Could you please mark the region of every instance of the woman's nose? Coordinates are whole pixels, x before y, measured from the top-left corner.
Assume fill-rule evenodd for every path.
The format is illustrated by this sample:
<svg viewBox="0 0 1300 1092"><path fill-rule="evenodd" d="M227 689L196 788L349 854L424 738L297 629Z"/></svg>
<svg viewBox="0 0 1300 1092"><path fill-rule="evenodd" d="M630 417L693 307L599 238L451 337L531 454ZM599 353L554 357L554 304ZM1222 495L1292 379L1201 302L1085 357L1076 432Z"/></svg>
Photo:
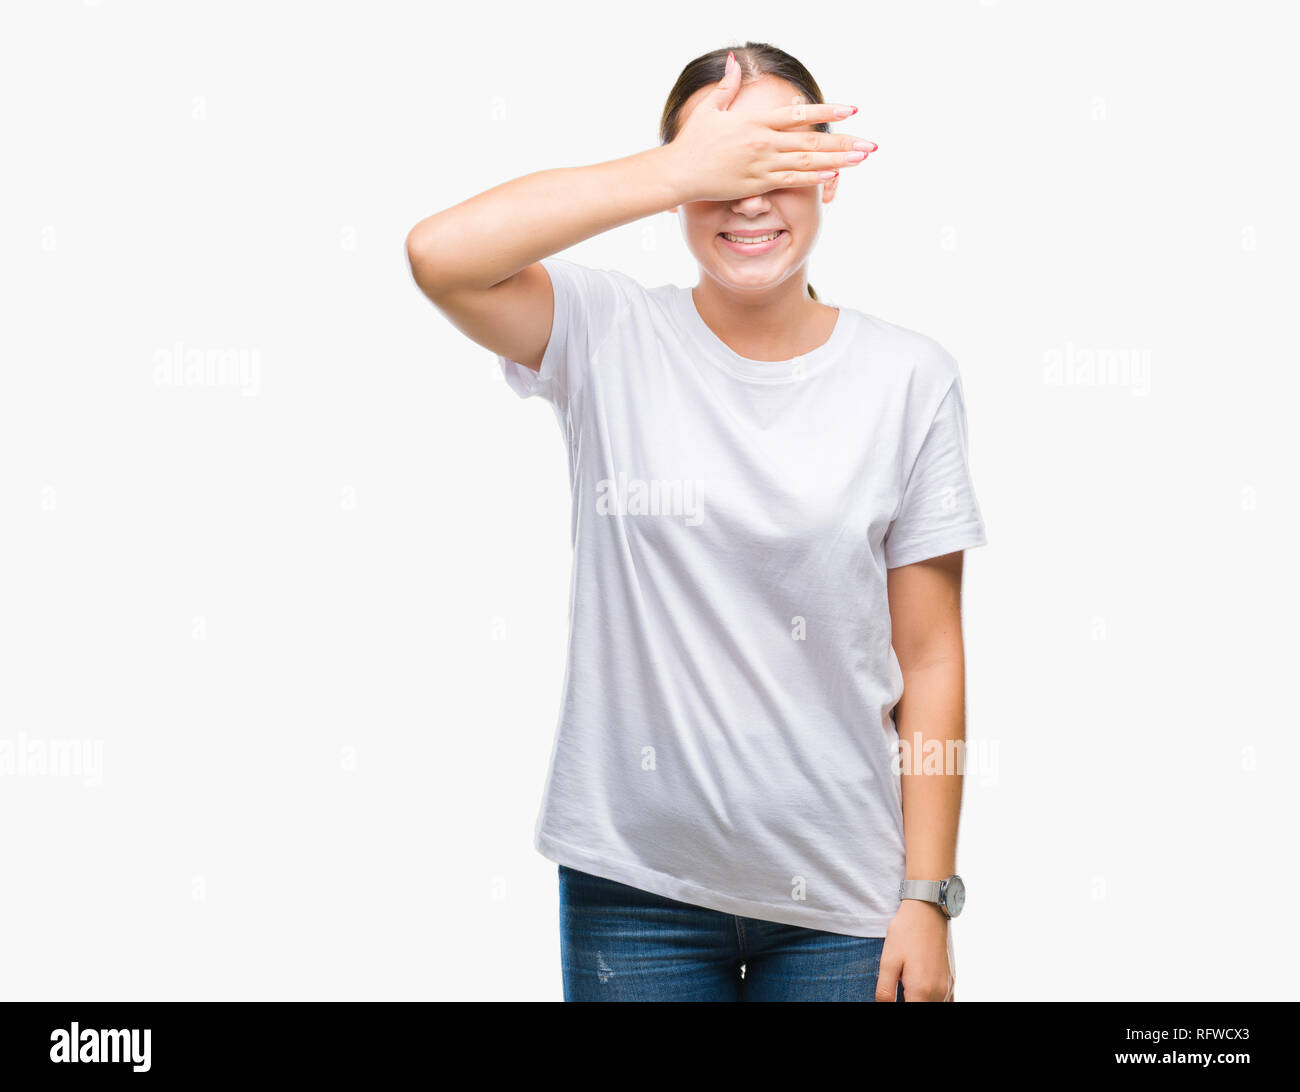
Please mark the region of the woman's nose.
<svg viewBox="0 0 1300 1092"><path fill-rule="evenodd" d="M733 203L732 208L737 211L751 213L764 211L769 205L767 194L757 194L742 198Z"/></svg>

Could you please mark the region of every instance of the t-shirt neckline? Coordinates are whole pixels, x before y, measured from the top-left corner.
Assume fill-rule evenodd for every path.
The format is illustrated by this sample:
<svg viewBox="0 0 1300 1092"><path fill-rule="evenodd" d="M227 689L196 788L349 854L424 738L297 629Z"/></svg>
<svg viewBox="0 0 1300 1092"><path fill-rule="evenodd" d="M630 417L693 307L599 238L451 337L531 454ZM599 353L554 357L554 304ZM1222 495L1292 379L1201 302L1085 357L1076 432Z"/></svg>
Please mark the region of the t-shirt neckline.
<svg viewBox="0 0 1300 1092"><path fill-rule="evenodd" d="M839 307L835 325L827 341L808 352L785 361L760 361L745 357L732 350L702 319L694 302L691 287L678 287L675 293L676 310L686 332L713 362L737 378L760 383L777 383L797 381L824 367L835 359L852 339L852 329L857 315L851 308Z"/></svg>

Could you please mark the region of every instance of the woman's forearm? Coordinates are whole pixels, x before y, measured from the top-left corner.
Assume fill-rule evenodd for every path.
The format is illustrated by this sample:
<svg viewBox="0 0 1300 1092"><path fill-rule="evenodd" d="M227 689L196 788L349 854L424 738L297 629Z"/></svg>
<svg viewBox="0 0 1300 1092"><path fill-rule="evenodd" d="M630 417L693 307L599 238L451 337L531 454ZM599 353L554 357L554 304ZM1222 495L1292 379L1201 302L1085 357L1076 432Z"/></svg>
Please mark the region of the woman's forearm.
<svg viewBox="0 0 1300 1092"><path fill-rule="evenodd" d="M896 711L903 760L901 784L906 856L906 878L931 881L944 879L956 872L956 848L965 758L964 659L958 654L904 674L904 697Z"/></svg>
<svg viewBox="0 0 1300 1092"><path fill-rule="evenodd" d="M622 158L592 165L541 170L503 183L419 222L408 235L407 250L418 285L428 294L449 290L490 288L533 263L598 234L681 204L681 189L671 145L663 145Z"/></svg>

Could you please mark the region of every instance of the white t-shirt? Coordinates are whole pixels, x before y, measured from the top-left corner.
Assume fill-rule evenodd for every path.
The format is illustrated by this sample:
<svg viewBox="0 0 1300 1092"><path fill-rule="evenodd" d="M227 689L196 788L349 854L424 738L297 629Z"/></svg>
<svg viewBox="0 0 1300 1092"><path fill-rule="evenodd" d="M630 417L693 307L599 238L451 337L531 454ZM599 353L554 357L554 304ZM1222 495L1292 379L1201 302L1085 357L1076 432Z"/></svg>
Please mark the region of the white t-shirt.
<svg viewBox="0 0 1300 1092"><path fill-rule="evenodd" d="M739 356L704 324L686 287L645 288L628 275L545 258L555 295L553 327L539 373L498 356L511 389L551 401L568 445L573 556L567 667L549 774L535 830L535 847L552 861L680 901L739 915L858 936L883 936L898 906L905 861L894 710L904 684L892 646L885 570L987 542L968 469L962 389L955 360L933 339L843 306L828 342L791 362L759 362Z"/></svg>

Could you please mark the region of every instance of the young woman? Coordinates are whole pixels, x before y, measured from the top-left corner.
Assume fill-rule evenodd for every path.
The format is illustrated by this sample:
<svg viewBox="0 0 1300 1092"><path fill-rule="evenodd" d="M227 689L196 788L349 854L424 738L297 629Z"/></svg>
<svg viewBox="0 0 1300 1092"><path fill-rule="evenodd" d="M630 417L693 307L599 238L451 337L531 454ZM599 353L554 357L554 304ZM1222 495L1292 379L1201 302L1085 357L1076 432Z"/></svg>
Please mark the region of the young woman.
<svg viewBox="0 0 1300 1092"><path fill-rule="evenodd" d="M962 551L986 541L967 466L963 397L956 362L936 341L856 310L823 303L806 282L806 266L842 168L861 163L876 145L828 128L857 109L826 104L804 65L777 48L753 42L702 56L684 68L664 110L660 146L600 165L539 171L496 187L420 222L406 241L415 281L452 324L495 354L513 391L551 402L568 445L572 500L571 626L564 696L534 844L558 865L565 1000L946 1000L954 995L949 918L959 911L964 889L954 873L961 769L932 761L934 745L964 740L964 668L960 612ZM700 274L698 286L645 288L629 276L553 257L584 239L665 209L677 213Z"/></svg>

